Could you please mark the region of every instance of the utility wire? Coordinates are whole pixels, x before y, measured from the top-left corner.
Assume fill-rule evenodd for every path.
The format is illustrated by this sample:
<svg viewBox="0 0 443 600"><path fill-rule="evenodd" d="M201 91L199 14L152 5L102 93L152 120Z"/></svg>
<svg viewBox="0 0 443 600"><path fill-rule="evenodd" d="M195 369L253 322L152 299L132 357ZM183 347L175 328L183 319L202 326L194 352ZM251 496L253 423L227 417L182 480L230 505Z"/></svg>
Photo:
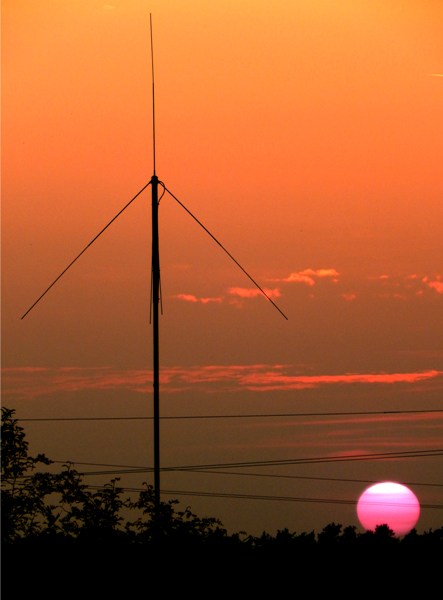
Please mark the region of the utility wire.
<svg viewBox="0 0 443 600"><path fill-rule="evenodd" d="M174 496L182 495L191 496L216 497L231 499L239 499L258 500L277 501L304 502L308 503L337 504L357 505L355 499L349 500L326 498L293 497L283 496L253 495L248 494L232 493L200 492L172 490L162 490L162 493ZM435 504L420 504L421 508L443 509L443 505ZM390 505L394 506L398 504L391 501ZM404 504L399 503L399 506L404 506Z"/></svg>
<svg viewBox="0 0 443 600"><path fill-rule="evenodd" d="M238 499L272 501L282 501L293 502L314 503L331 504L356 505L355 499L344 499L322 498L283 496L275 496L259 494L226 493L220 492L210 492L171 490L162 489L163 494L175 497L180 496L208 497L213 498ZM420 503L420 509L443 509L443 504L430 504ZM138 493L144 491L144 488L133 488L116 486L118 489L125 492L134 492ZM105 486L86 485L86 489L103 490ZM390 502L389 505L396 506L397 502ZM399 503L399 507L405 504Z"/></svg>
<svg viewBox="0 0 443 600"><path fill-rule="evenodd" d="M57 282L68 270L98 238L129 206L150 184L152 182L148 182L125 206L121 209L101 231L97 234L77 256L71 262L60 274L46 289L39 297L22 316L21 319L24 319L27 315Z"/></svg>
<svg viewBox="0 0 443 600"><path fill-rule="evenodd" d="M393 452L391 453L379 453L361 454L342 456L318 457L294 459L259 461L255 461L232 463L225 463L202 465L194 465L178 467L163 468L162 471L179 471L207 469L220 469L228 467L233 468L240 468L252 466L258 467L275 466L283 466L301 464L308 464L338 462L351 462L356 461L381 460L403 458L422 458L426 457L443 456L443 449L434 449L430 450Z"/></svg>
<svg viewBox="0 0 443 600"><path fill-rule="evenodd" d="M234 476L241 477L250 477L299 480L332 482L357 483L363 483L367 484L377 482L374 480L326 477L290 475L284 474L271 474L257 473L210 470L196 470L190 469L186 472L201 474L208 474ZM151 468L136 468L132 469L97 471L83 471L81 476L119 475L133 475L151 472ZM404 482L406 486L443 487L443 483L409 482Z"/></svg>
<svg viewBox="0 0 443 600"><path fill-rule="evenodd" d="M161 420L217 419L268 418L291 417L316 417L345 416L381 415L396 414L442 413L443 409L422 409L418 410L400 410L378 411L322 412L300 413L292 413L238 414L216 415L182 415L160 416ZM20 418L16 421L30 422L71 421L103 421L146 420L152 420L153 416L132 416L130 417L64 417L30 418Z"/></svg>
<svg viewBox="0 0 443 600"><path fill-rule="evenodd" d="M232 468L278 466L285 466L301 464L311 464L335 462L346 462L412 458L423 458L439 456L443 456L443 449L431 449L429 450L403 451L399 452L358 454L343 456L319 457L312 457L296 459L290 459L267 461L255 461L232 463L222 463L210 464L164 467L160 470L164 472L173 471L200 471L205 472L205 470ZM97 466L108 467L113 466L119 469L123 469L126 471L108 471L107 474L149 472L153 470L151 467L141 467L129 465L115 465L99 463L68 461L52 460L53 463L74 465Z"/></svg>
<svg viewBox="0 0 443 600"><path fill-rule="evenodd" d="M314 503L331 504L344 504L355 505L355 500L284 496L275 496L260 494L248 494L234 493L190 491L162 489L162 494L172 496L186 496L252 500ZM367 455L353 455L346 457L332 457L300 459L293 461L273 461L273 466L281 464L303 464L315 462L330 462L330 460L350 461L355 460L374 460L396 458L429 457L427 456L443 455L443 450L424 450L426 451L383 453L378 453ZM373 483L373 480L341 478L315 477L268 474L228 472L219 470L211 471L204 466L192 467L166 468L161 471L173 471L196 472L203 474L215 474L263 477L280 477L297 479L331 481L353 483ZM83 476L94 475L124 475L146 473L152 472L153 468L145 467L132 467L125 465L114 465L99 463L82 462L76 463L68 461L51 461L55 463L87 465L92 466L118 466L121 470L105 471L88 471L79 474ZM419 482L406 482L406 485L421 486L443 487L443 484ZM422 509L443 509L443 505L435 504L420 504ZM145 488L124 487L116 486L121 490L127 492L141 492ZM248 463L257 466L264 466L269 465L271 461ZM100 490L107 486L86 485L86 488ZM234 463L225 465L231 467L243 466L245 463Z"/></svg>

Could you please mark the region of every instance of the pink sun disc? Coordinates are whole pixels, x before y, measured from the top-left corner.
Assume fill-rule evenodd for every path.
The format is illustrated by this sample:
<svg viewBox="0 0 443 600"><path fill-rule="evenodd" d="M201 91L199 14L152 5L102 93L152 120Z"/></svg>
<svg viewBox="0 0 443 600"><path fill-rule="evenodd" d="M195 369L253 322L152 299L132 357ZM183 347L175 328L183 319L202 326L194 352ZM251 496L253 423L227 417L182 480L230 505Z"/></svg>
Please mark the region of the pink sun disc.
<svg viewBox="0 0 443 600"><path fill-rule="evenodd" d="M374 531L378 525L387 525L398 536L404 535L412 530L415 526L419 518L420 512L420 505L418 500L414 493L407 487L401 484L387 481L375 484L367 488L360 496L357 505L357 515L361 524L365 529Z"/></svg>

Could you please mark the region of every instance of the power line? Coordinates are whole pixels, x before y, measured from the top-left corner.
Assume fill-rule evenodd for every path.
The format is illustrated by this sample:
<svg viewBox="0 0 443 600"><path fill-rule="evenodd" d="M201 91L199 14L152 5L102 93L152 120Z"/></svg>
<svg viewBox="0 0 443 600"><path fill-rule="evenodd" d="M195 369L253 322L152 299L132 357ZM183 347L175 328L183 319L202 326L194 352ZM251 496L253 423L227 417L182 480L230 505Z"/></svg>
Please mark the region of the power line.
<svg viewBox="0 0 443 600"><path fill-rule="evenodd" d="M264 418L295 417L315 417L348 416L380 415L399 414L413 414L436 413L442 413L443 409L420 409L418 410L400 410L378 411L346 411L332 412L288 413L264 413L213 415L180 415L160 416L160 420L176 420L221 419ZM31 418L22 418L16 420L25 422L77 421L114 421L137 420L152 420L154 416L131 416L127 417L53 417Z"/></svg>
<svg viewBox="0 0 443 600"><path fill-rule="evenodd" d="M190 469L186 472L201 474L208 474L247 477L270 478L315 481L355 483L376 483L375 480L348 478L320 477L318 476L305 476L281 474L276 474L254 473L213 470L199 469L198 470ZM152 468L138 468L123 470L89 471L82 471L82 476L122 475L133 475L152 472ZM404 482L406 485L432 487L443 487L443 483L408 482Z"/></svg>
<svg viewBox="0 0 443 600"><path fill-rule="evenodd" d="M162 493L171 496L189 496L234 499L273 501L299 502L310 503L336 504L351 505L355 507L356 503L355 499L344 499L322 498L284 496L257 494L228 493L218 492L185 491L179 490L168 490L162 489ZM421 509L443 509L443 504L430 504L420 503ZM122 487L121 490L127 492L138 492L145 491L141 488L130 488ZM86 486L90 489L103 489L103 486ZM397 503L393 502L391 503L394 507ZM402 503L398 506L404 506Z"/></svg>
<svg viewBox="0 0 443 600"><path fill-rule="evenodd" d="M164 472L191 471L203 472L214 469L218 470L226 468L260 467L275 466L286 466L306 464L312 464L336 462L346 462L380 460L435 457L436 456L443 456L443 449L432 449L428 450L423 450L405 451L385 453L372 453L341 456L313 457L293 459L274 460L264 461L253 461L229 463L222 463L164 467L160 470ZM111 467L116 467L117 470L102 472L88 472L91 474L133 474L145 472L152 472L152 467L84 462L52 460L53 463L75 465Z"/></svg>
<svg viewBox="0 0 443 600"><path fill-rule="evenodd" d="M204 492L183 491L171 490L162 490L163 493L169 494L175 496L179 495L211 497L232 498L236 498L252 500L253 499L260 500L277 501L308 502L330 504L330 503L339 504L356 505L355 499L349 500L325 498L292 497L282 496L254 495L248 494L226 493ZM430 505L420 504L421 508L443 509L443 505L435 504Z"/></svg>
<svg viewBox="0 0 443 600"><path fill-rule="evenodd" d="M379 453L361 454L342 456L317 457L294 459L259 461L252 461L233 463L221 463L209 465L196 465L180 467L164 468L165 471L170 470L178 471L181 470L213 468L218 469L227 467L238 468L253 466L283 466L299 464L308 464L338 462L345 462L407 458L443 456L443 449L433 449L431 450L405 451L388 453Z"/></svg>
<svg viewBox="0 0 443 600"><path fill-rule="evenodd" d="M374 483L374 480L341 478L319 477L239 472L231 472L219 470L220 467L238 468L248 465L261 466L270 466L305 464L336 461L345 462L357 460L383 460L409 458L425 458L431 456L443 456L443 449L435 449L431 450L395 452L389 453L377 453L362 455L352 455L345 457L321 457L275 461L260 461L244 463L228 463L216 465L203 465L162 468L161 471L178 472L176 471L209 474L279 478L331 481L351 483ZM162 494L175 497L180 496L206 497L231 499L312 503L352 505L356 504L355 499L350 500L342 499L283 496L260 494L251 494L220 492L210 492L190 490L174 490L162 489ZM80 475L85 476L114 475L127 475L153 472L154 468L86 462L60 461L51 462L74 465L115 467L119 469L104 471L91 471L81 472ZM443 487L443 484L420 482L405 482L406 485L419 486ZM124 487L117 486L121 491L139 493L146 488ZM419 504L424 509L443 509L443 505L437 504ZM86 488L100 490L106 486L86 485Z"/></svg>

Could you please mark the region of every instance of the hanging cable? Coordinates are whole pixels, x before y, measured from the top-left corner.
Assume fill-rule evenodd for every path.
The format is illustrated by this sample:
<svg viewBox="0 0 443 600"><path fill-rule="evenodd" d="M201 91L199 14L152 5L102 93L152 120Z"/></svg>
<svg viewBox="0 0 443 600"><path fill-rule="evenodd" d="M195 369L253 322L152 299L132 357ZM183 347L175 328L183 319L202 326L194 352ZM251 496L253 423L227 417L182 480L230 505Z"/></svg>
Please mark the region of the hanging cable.
<svg viewBox="0 0 443 600"><path fill-rule="evenodd" d="M343 462L402 459L417 458L426 458L430 457L443 456L443 449L439 449L405 451L382 453L371 453L340 456L326 456L264 461L252 461L233 463L221 463L164 467L160 470L165 471L175 472L179 471L188 472L198 471L205 472L205 470L233 468L256 467L267 467L300 465L336 462ZM99 466L109 467L113 466L119 469L125 469L127 473L148 472L152 471L152 467L144 467L128 465L113 465L100 463L69 461L52 460L53 463L74 465ZM118 471L110 471L106 474L116 473Z"/></svg>
<svg viewBox="0 0 443 600"><path fill-rule="evenodd" d="M263 289L250 275L242 266L232 255L221 243L203 224L168 188L165 187L165 189L172 198L195 220L199 226L203 228L205 231L220 247L243 272L249 279L259 290L264 296L277 310L287 321L289 319L277 305ZM165 184L161 183L162 187Z"/></svg>
<svg viewBox="0 0 443 600"><path fill-rule="evenodd" d="M129 206L150 184L152 182L150 181L121 209L101 231L97 234L77 256L71 262L60 274L46 289L34 303L30 307L22 316L21 319L24 319L27 315L37 304L55 284L74 264L85 252L104 232L108 228Z"/></svg>
<svg viewBox="0 0 443 600"><path fill-rule="evenodd" d="M210 419L246 419L257 418L310 417L352 416L379 415L413 414L442 413L443 409L420 409L418 410L400 410L378 411L351 411L347 412L343 411L336 412L286 413L264 413L213 415L179 415L161 416L160 420L187 420ZM128 417L54 417L20 418L16 421L27 422L47 422L53 421L57 422L64 421L114 421L137 420L152 420L153 416L130 416Z"/></svg>

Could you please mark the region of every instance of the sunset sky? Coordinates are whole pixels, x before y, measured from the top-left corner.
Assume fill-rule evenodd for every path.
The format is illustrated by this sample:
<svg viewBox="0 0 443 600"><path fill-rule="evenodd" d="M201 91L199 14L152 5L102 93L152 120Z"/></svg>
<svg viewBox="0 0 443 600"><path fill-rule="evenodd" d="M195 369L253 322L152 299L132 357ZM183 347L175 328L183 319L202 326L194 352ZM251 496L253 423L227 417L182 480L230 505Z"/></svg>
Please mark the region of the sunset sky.
<svg viewBox="0 0 443 600"><path fill-rule="evenodd" d="M162 315L160 321L161 417L161 434L161 464L164 468L211 465L212 469L162 473L162 499L176 498L200 516L217 516L230 531L319 531L330 522L359 527L355 502L372 482L387 480L409 485L422 505L417 531L443 526L443 2L437 0L62 0L2 0L2 403L22 419L33 453L43 452L56 461L72 461L79 470L108 471L108 475L87 475L88 484L108 483L120 466L153 468L152 420L133 417L152 417L152 327L150 323L151 191L149 186L83 254L23 320L22 315L78 254L150 180L153 173L152 87L149 19L153 20L155 91L156 173L169 191L209 230L286 315L286 320L221 248L168 192L159 202ZM140 489L143 481L154 483L151 474L121 474L121 486Z"/></svg>

